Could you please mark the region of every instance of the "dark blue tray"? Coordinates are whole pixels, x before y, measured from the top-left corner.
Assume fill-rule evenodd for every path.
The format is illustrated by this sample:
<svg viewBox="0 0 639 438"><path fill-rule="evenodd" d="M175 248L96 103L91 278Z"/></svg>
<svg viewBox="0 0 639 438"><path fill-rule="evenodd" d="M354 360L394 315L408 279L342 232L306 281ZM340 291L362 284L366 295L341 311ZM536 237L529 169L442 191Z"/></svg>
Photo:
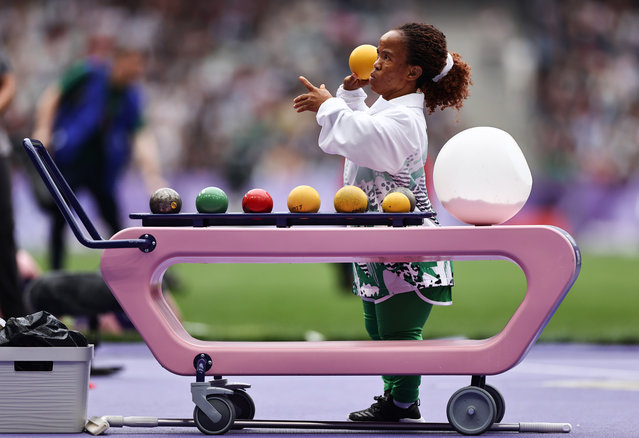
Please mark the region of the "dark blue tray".
<svg viewBox="0 0 639 438"><path fill-rule="evenodd" d="M430 218L434 214L421 212L403 213L381 213L371 212L350 214L346 213L276 213L218 213L214 214L192 213L164 214L132 213L128 216L132 219L141 219L143 226L164 227L168 226L189 227L228 226L261 226L274 225L279 228L284 228L296 225L342 225L384 225L398 227L423 224L424 218Z"/></svg>

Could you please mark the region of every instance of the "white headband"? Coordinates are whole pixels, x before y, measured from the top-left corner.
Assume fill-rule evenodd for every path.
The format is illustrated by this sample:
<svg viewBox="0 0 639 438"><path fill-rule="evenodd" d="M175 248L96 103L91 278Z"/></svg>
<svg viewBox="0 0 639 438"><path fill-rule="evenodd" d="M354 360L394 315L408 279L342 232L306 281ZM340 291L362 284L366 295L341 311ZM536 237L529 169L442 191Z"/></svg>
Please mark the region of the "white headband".
<svg viewBox="0 0 639 438"><path fill-rule="evenodd" d="M439 74L432 78L432 82L437 82L447 75L453 66L453 59L450 53L447 53L446 63L445 65Z"/></svg>

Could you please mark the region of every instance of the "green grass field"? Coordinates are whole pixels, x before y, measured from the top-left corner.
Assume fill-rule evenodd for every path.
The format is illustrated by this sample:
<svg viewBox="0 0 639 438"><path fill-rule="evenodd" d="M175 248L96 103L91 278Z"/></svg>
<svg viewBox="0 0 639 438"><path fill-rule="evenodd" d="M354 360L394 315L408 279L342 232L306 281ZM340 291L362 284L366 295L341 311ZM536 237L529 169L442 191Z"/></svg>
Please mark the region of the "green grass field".
<svg viewBox="0 0 639 438"><path fill-rule="evenodd" d="M169 268L181 285L173 295L181 311L185 327L195 337L202 339L241 340L303 340L311 332L319 333L326 339L367 339L361 316L361 302L340 283L339 269L334 264L180 264ZM639 343L639 325L635 322L639 300L635 270L639 265L639 257L585 255L579 278L542 334L541 341L557 341L611 343ZM435 307L426 326L424 336L430 338L462 336L476 339L485 338L500 332L522 299L525 291L525 277L517 265L506 261L455 261L454 305L450 307ZM97 253L91 252L72 256L69 268L75 270L95 269L98 265Z"/></svg>

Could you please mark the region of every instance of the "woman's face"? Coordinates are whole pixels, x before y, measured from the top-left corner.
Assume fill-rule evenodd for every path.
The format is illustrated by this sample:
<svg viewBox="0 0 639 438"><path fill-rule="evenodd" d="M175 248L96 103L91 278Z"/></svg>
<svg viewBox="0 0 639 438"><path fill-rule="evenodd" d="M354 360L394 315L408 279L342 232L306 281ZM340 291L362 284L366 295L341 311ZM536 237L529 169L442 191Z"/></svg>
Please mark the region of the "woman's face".
<svg viewBox="0 0 639 438"><path fill-rule="evenodd" d="M392 30L381 36L378 46L378 57L374 65L374 69L370 78L370 85L372 90L380 95L387 100L417 91L416 81L421 74L421 68L416 66L412 66L407 63L407 48L402 33L396 30Z"/></svg>

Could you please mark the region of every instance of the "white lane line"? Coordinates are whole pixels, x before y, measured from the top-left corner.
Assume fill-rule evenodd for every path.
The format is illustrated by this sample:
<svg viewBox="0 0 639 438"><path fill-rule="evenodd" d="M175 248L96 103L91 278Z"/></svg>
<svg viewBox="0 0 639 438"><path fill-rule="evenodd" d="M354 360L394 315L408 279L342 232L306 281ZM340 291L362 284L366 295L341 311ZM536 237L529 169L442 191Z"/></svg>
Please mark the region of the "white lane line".
<svg viewBox="0 0 639 438"><path fill-rule="evenodd" d="M580 380L561 380L559 381L547 381L543 383L544 387L573 388L582 389L622 390L620 391L639 391L639 380Z"/></svg>
<svg viewBox="0 0 639 438"><path fill-rule="evenodd" d="M567 365L560 365L549 363L528 361L520 364L514 368L517 372L530 374L550 376L568 376L578 378L597 378L621 380L639 380L639 363L635 369L627 369L592 367Z"/></svg>

